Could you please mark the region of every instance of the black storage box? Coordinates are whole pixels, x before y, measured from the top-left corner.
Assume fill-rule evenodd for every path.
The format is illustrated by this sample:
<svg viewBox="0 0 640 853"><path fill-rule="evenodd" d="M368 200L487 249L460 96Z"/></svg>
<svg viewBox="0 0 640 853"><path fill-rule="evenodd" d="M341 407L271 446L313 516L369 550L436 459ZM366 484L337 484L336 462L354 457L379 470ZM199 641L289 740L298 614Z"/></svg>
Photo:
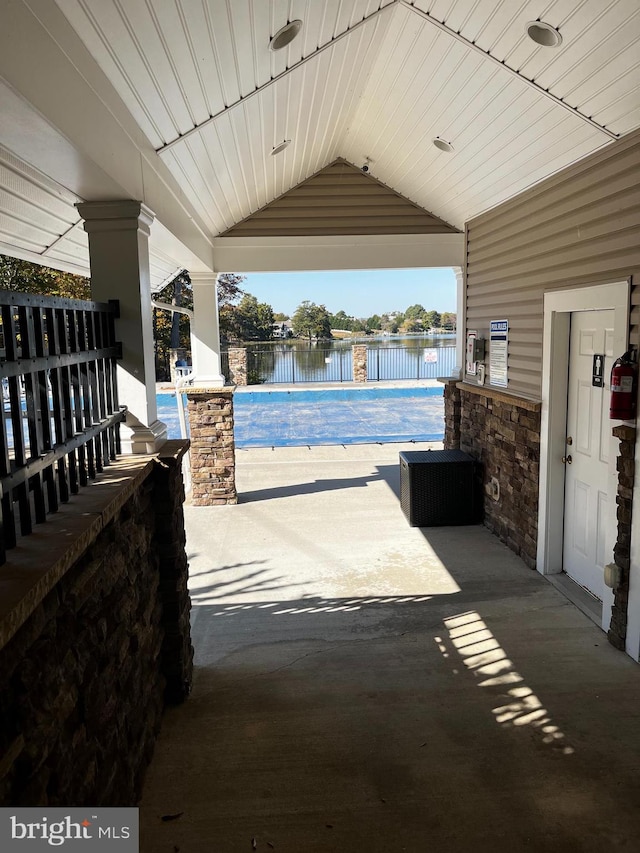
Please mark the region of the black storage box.
<svg viewBox="0 0 640 853"><path fill-rule="evenodd" d="M401 507L410 525L418 527L474 524L481 520L481 503L476 461L470 456L459 450L444 450L440 451L406 451L400 453Z"/></svg>

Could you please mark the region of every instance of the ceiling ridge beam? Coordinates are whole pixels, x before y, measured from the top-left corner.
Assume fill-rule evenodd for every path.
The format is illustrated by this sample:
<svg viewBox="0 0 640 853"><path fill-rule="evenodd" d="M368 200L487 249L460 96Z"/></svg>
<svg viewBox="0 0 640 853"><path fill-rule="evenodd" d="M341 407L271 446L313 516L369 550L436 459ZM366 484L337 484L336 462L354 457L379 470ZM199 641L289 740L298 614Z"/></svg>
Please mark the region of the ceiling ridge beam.
<svg viewBox="0 0 640 853"><path fill-rule="evenodd" d="M81 217L65 231L60 235L51 243L47 246L45 248L40 254L42 257L46 257L49 252L58 244L64 239L75 229L81 224L82 220Z"/></svg>
<svg viewBox="0 0 640 853"><path fill-rule="evenodd" d="M503 61L498 59L487 51L438 20L428 13L417 7L409 0L398 0L399 5L411 10L412 12L482 56L490 60L495 64L526 84L531 88L568 112L614 140L620 139L620 134L615 133L570 105L562 99L523 75Z"/></svg>
<svg viewBox="0 0 640 853"><path fill-rule="evenodd" d="M311 53L306 56L260 86L256 87L253 91L242 97L193 127L179 136L156 149L156 154L162 154L223 116L235 108L244 104L255 96L263 92L270 87L321 54L352 33L384 12L401 4L401 0L392 0L387 5L379 8Z"/></svg>

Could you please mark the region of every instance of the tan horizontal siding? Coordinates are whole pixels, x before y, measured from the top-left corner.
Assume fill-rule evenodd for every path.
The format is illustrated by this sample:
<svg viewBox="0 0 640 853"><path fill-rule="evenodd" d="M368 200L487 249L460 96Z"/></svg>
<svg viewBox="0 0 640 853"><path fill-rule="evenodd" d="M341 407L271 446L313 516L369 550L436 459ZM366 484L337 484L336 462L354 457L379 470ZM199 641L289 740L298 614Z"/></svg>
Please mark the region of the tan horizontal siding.
<svg viewBox="0 0 640 853"><path fill-rule="evenodd" d="M449 225L416 205L355 167L343 161L337 161L227 231L223 236L230 237L362 235L414 233L420 234L459 233Z"/></svg>
<svg viewBox="0 0 640 853"><path fill-rule="evenodd" d="M521 242L516 248L512 248L511 253L505 252L503 245L496 245L476 254L475 261L478 271L489 269L498 270L502 267L511 267L514 261L519 262L532 258L537 259L541 253L547 253L559 248L577 247L581 251L580 244L601 238L609 238L616 232L623 234L627 230L633 237L640 222L640 204L626 206L621 212L621 199L617 198L615 204L604 206L611 209L598 211L598 219L594 219L583 210L580 219L584 221L571 219L569 224L566 217L547 226L536 229L536 240ZM526 232L518 235L518 238L526 237Z"/></svg>
<svg viewBox="0 0 640 853"><path fill-rule="evenodd" d="M573 209L570 219L571 224L569 227L567 214L554 210L553 214L541 217L542 221L537 221L538 217L532 217L506 223L501 233L511 241L535 229L537 241L543 241L548 238L566 232L571 229L580 230L586 227L597 227L600 223L632 212L637 209L637 200L633 186L629 185L629 174L623 180L623 186L614 191L611 184L601 186L602 198L598 197ZM488 234L480 235L474 233L473 239L480 242L481 248L478 248L478 260L499 259L505 254L504 243L500 238L500 231L492 229Z"/></svg>
<svg viewBox="0 0 640 853"><path fill-rule="evenodd" d="M622 139L604 146L596 152L576 164L565 169L474 219L480 233L487 229L491 229L494 221L504 221L505 216L510 220L545 207L549 204L562 203L573 196L580 196L599 182L607 181L624 173L628 170L634 171L637 167L637 150L639 131L635 131Z"/></svg>
<svg viewBox="0 0 640 853"><path fill-rule="evenodd" d="M579 287L634 278L634 284L640 283L640 133L636 132L600 150L586 159L467 224L466 309L466 326L488 337L490 320L509 319L509 392L540 398L541 393L543 298L546 291ZM630 342L640 344L640 286L632 289L632 309L630 323Z"/></svg>

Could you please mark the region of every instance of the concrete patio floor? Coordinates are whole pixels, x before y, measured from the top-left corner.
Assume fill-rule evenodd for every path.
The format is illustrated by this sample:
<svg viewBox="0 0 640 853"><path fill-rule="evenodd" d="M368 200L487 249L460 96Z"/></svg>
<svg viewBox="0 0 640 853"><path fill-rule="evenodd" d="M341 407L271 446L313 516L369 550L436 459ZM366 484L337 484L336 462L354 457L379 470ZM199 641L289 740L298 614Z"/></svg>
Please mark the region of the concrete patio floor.
<svg viewBox="0 0 640 853"><path fill-rule="evenodd" d="M239 506L207 509L186 507L192 586L196 669L193 693L183 706L167 711L141 803L142 853L324 853L454 851L636 851L640 834L640 669L630 658L612 648L601 631L542 577L530 570L483 527L410 529L399 507L398 452L407 444L238 451Z"/></svg>

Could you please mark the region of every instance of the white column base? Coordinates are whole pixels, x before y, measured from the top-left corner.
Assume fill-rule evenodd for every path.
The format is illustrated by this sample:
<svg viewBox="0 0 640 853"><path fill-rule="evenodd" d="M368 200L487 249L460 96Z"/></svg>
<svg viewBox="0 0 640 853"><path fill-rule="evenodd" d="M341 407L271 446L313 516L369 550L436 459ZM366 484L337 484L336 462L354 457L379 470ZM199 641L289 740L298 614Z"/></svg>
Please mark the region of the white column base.
<svg viewBox="0 0 640 853"><path fill-rule="evenodd" d="M225 377L220 374L203 375L197 372L190 384L197 386L205 386L209 387L224 386L226 382Z"/></svg>
<svg viewBox="0 0 640 853"><path fill-rule="evenodd" d="M121 437L121 453L130 455L139 454L147 455L156 453L167 440L167 424L156 419L150 426L139 424L134 426L122 424L120 429Z"/></svg>

